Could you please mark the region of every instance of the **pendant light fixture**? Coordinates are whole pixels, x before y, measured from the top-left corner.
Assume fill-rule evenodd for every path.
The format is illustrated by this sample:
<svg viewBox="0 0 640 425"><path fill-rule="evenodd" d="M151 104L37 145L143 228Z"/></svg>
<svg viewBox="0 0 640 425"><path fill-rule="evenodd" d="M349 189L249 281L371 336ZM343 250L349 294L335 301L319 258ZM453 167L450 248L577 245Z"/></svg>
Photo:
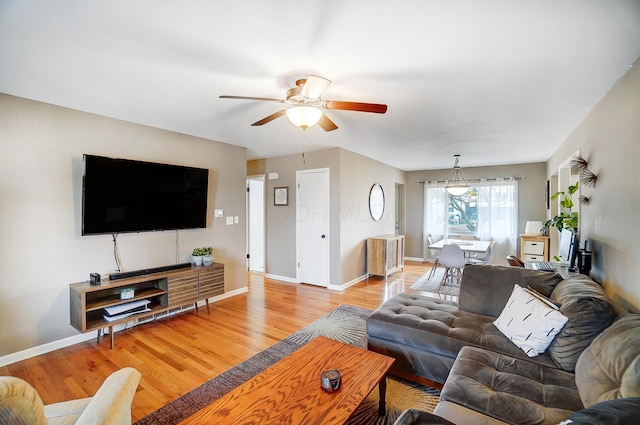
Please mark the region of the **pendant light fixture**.
<svg viewBox="0 0 640 425"><path fill-rule="evenodd" d="M296 106L286 110L286 115L290 122L296 126L300 127L304 130L318 123L323 114L322 110L312 106Z"/></svg>
<svg viewBox="0 0 640 425"><path fill-rule="evenodd" d="M461 195L467 192L469 188L460 170L459 161L460 154L454 155L455 161L452 173L447 183L446 188L447 192L452 195L457 196Z"/></svg>

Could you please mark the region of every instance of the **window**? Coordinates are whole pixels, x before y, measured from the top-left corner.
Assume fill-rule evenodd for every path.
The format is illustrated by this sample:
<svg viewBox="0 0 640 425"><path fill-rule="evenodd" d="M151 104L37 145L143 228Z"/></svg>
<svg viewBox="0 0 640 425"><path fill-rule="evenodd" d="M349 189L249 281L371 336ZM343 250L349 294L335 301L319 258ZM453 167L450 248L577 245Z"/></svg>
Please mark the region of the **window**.
<svg viewBox="0 0 640 425"><path fill-rule="evenodd" d="M466 193L456 196L446 193L448 200L447 204L448 206L447 235L466 235L477 236L477 197L478 189L475 187L470 187Z"/></svg>
<svg viewBox="0 0 640 425"><path fill-rule="evenodd" d="M446 192L444 183L425 183L424 236L425 241L430 234L435 241L442 238L457 237L465 235L470 235L482 240L495 240L494 255L507 255L516 251L517 235L518 200L517 181L511 180L503 181L479 182L471 185L466 193L458 196L452 196Z"/></svg>

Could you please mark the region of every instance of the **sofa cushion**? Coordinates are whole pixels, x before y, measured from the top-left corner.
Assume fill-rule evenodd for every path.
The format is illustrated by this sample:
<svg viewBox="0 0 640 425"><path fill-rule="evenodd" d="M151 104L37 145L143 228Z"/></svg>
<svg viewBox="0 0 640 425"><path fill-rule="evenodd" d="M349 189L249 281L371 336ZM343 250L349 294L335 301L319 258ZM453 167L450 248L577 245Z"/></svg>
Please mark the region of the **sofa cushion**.
<svg viewBox="0 0 640 425"><path fill-rule="evenodd" d="M390 341L424 351L448 357L454 359L462 347L469 345L486 348L520 357L526 357L523 351L512 343L493 325L494 317L480 315L462 311L454 302L415 294L400 293L384 303L366 319L367 336ZM543 364L554 365L549 356L538 356L535 360Z"/></svg>
<svg viewBox="0 0 640 425"><path fill-rule="evenodd" d="M557 285L551 294L551 299L561 305L560 312L569 319L565 326L558 334L549 348L549 354L555 363L564 370L572 372L580 355L593 339L611 324L615 316L615 312L612 304L601 286L585 275L575 275L564 280Z"/></svg>
<svg viewBox="0 0 640 425"><path fill-rule="evenodd" d="M520 267L511 267L492 265L467 265L465 267L460 287L459 304L460 308L468 312L495 317L499 316L511 294L514 283L524 287L530 286L535 290L545 296L549 296L554 288L562 279L559 274L527 269Z"/></svg>
<svg viewBox="0 0 640 425"><path fill-rule="evenodd" d="M576 365L576 383L580 391L580 395L585 406L588 407L600 402L617 398L640 397L640 314L626 316L621 318L595 338L591 344L581 355Z"/></svg>
<svg viewBox="0 0 640 425"><path fill-rule="evenodd" d="M590 407L574 413L565 420L557 425L637 425L640 421L640 397L633 398L624 398L602 402Z"/></svg>
<svg viewBox="0 0 640 425"><path fill-rule="evenodd" d="M556 424L574 412L583 408L575 383L574 375L556 368L539 365L527 360L519 359L475 347L465 347L460 352L441 393L441 400L448 401L511 424L525 425L530 424Z"/></svg>
<svg viewBox="0 0 640 425"><path fill-rule="evenodd" d="M556 335L567 322L567 318L559 312L557 307L553 307L517 284L514 284L513 292L500 315L494 322L498 329L530 357L534 357L544 352Z"/></svg>

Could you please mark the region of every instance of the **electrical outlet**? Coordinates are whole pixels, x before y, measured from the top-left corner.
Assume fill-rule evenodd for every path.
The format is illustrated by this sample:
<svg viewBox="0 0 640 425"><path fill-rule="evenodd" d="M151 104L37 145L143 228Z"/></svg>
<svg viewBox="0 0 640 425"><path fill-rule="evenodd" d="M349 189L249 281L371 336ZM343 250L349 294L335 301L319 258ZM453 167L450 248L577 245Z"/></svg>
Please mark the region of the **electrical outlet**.
<svg viewBox="0 0 640 425"><path fill-rule="evenodd" d="M214 212L214 217L217 218L222 218L224 216L223 211L223 209L215 209Z"/></svg>
<svg viewBox="0 0 640 425"><path fill-rule="evenodd" d="M234 216L234 223L237 224L239 223L239 216Z"/></svg>

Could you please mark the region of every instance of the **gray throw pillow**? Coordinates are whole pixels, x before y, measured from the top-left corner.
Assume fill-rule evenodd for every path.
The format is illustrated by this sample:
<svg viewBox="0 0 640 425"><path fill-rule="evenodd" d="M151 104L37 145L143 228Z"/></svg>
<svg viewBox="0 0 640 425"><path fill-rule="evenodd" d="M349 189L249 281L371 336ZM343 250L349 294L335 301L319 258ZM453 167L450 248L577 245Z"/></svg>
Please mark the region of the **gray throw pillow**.
<svg viewBox="0 0 640 425"><path fill-rule="evenodd" d="M586 347L590 345L593 339L611 324L615 317L615 311L610 301L601 286L585 275L576 275L564 280L557 285L551 295L552 300L560 304L560 312L569 319L568 321L549 347L549 353L554 362L561 368L569 372L573 372L579 357Z"/></svg>
<svg viewBox="0 0 640 425"><path fill-rule="evenodd" d="M513 290L514 283L524 287L530 286L543 295L548 297L562 278L559 274L527 269L520 267L511 267L492 265L467 265L464 269L460 288L459 305L460 309L473 313L494 317L498 317L502 311Z"/></svg>

